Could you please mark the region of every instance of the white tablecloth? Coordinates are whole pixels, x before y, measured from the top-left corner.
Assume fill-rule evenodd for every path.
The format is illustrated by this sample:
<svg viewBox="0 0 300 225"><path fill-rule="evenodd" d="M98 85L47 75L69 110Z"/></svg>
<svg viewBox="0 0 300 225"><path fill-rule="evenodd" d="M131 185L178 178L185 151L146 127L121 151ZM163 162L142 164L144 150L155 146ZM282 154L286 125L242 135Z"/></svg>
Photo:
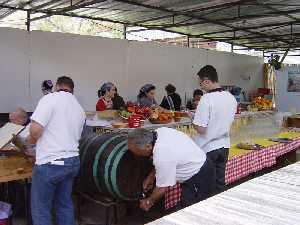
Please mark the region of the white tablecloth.
<svg viewBox="0 0 300 225"><path fill-rule="evenodd" d="M187 208L153 222L148 225L239 225L300 225L300 162L294 164L279 170L244 183L227 191Z"/></svg>

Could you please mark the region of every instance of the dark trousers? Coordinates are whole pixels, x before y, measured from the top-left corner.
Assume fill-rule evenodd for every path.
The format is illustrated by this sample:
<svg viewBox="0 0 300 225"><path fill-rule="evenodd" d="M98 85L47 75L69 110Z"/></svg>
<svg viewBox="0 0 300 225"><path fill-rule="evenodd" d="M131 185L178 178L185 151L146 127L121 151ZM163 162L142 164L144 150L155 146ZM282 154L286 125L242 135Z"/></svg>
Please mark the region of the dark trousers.
<svg viewBox="0 0 300 225"><path fill-rule="evenodd" d="M182 184L182 188L181 201L179 205L180 208L184 208L191 205L203 200L207 199L209 197L214 193L215 179L214 169L212 164L208 158L202 167L201 167L200 171L188 180L183 183Z"/></svg>
<svg viewBox="0 0 300 225"><path fill-rule="evenodd" d="M216 179L214 183L215 184L215 188L216 194L223 192L225 189L225 172L226 164L228 159L229 149L227 148L220 148L207 153L207 157L212 163L214 170Z"/></svg>

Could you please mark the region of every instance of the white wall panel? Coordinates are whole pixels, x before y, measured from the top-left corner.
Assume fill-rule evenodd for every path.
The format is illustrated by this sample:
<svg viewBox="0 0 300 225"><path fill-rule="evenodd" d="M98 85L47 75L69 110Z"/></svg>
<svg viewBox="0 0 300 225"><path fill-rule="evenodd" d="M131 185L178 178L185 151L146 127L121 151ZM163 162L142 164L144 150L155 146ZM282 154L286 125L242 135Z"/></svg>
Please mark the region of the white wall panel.
<svg viewBox="0 0 300 225"><path fill-rule="evenodd" d="M0 74L1 78L0 89L0 112L8 112L19 106L24 107L28 110L33 110L42 95L40 87L42 81L46 79L56 80L58 76L67 75L74 79L76 87L75 93L83 107L87 110L94 110L97 99L97 90L104 81L112 81L117 85L120 94L127 100L135 100L141 86L148 82L157 85L157 98L158 102L165 94L164 88L166 84L173 83L184 100L185 92L189 97L198 84L196 74L201 67L207 64L215 65L219 74L221 83L231 85L236 84L247 89L255 89L262 86L262 69L263 59L261 58L200 49L179 47L146 42L140 42L57 33L33 31L29 34L25 31L2 28L0 32ZM244 79L250 76L250 81Z"/></svg>
<svg viewBox="0 0 300 225"><path fill-rule="evenodd" d="M28 78L29 70L29 47L28 36L27 32L20 30L10 29L4 28L0 28L0 112L5 113L9 112L13 110L17 107L22 107L29 110L29 82Z"/></svg>

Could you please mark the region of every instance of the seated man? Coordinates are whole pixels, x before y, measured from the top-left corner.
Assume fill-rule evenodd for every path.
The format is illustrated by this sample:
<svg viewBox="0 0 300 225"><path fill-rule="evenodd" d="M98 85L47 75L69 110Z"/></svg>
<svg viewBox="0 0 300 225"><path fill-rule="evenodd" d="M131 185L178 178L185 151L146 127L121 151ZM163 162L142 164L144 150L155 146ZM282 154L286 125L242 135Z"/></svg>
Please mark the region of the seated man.
<svg viewBox="0 0 300 225"><path fill-rule="evenodd" d="M9 115L9 118L10 122L18 125L25 126L25 127L16 137L15 135L12 141L19 149L25 152L25 154L29 155L30 156L34 156L35 154L35 146L28 143L27 142L26 140L29 134L29 127L30 121L29 117L27 113L24 109L20 108L17 108L13 113L12 111Z"/></svg>
<svg viewBox="0 0 300 225"><path fill-rule="evenodd" d="M168 187L173 186L178 182L182 184L182 189L181 202L179 208L183 208L210 197L214 192L213 185L215 175L213 169L204 152L194 143L192 139L185 134L174 129L168 128L160 128L155 131L151 131L139 128L134 130L128 134L128 148L135 155L143 157L149 157L153 155L153 163L155 168L144 181L143 187L146 191L153 184L156 177L156 186L149 197L140 201L140 208L147 211L162 197L163 197Z"/></svg>
<svg viewBox="0 0 300 225"><path fill-rule="evenodd" d="M27 113L24 109L20 108L17 108L13 113L12 111L9 115L9 118L10 122L18 125L25 126L29 124L30 122L30 120Z"/></svg>

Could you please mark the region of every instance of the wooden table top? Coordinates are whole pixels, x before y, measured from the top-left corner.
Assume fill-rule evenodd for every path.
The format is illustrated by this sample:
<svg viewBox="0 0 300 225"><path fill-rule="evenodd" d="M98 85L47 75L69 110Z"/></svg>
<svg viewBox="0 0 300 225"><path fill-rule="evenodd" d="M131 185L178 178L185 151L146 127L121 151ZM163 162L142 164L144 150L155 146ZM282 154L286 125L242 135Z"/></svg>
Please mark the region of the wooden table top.
<svg viewBox="0 0 300 225"><path fill-rule="evenodd" d="M23 156L17 155L14 155L10 156L0 157L0 183L25 179L30 178L31 178L32 174L33 163ZM23 171L18 171L19 168L23 168Z"/></svg>

